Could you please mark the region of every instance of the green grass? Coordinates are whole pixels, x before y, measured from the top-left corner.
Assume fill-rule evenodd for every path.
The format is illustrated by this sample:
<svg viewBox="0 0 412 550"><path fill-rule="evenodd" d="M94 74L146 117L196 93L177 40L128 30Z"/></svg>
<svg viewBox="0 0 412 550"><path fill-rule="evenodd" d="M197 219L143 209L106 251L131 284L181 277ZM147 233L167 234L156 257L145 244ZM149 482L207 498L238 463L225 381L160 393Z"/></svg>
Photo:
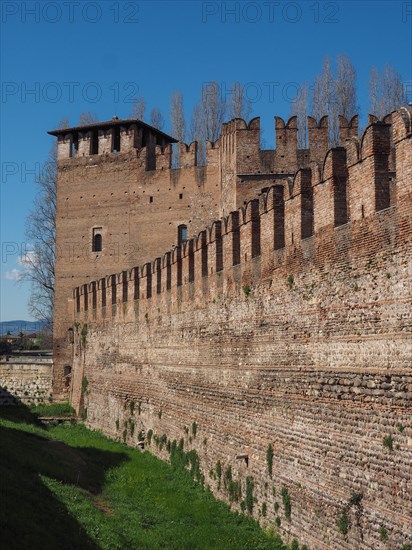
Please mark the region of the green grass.
<svg viewBox="0 0 412 550"><path fill-rule="evenodd" d="M0 503L0 520L1 546L10 550L87 549L188 549L259 549L286 550L278 537L266 534L253 519L231 512L225 504L217 501L183 470L162 461L147 452L142 453L106 438L98 432L88 430L82 425L40 427L36 417L26 408L0 407Z"/></svg>
<svg viewBox="0 0 412 550"><path fill-rule="evenodd" d="M66 417L74 415L74 410L69 403L53 403L49 404L44 404L34 405L29 407L30 412L38 416L42 416L59 417Z"/></svg>

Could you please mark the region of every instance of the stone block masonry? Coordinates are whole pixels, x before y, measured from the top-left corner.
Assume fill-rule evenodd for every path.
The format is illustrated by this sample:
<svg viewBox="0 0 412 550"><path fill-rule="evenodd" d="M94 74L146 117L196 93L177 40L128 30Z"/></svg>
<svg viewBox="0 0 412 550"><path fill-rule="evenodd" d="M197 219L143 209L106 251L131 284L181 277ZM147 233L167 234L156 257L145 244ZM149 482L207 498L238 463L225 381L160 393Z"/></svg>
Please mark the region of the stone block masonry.
<svg viewBox="0 0 412 550"><path fill-rule="evenodd" d="M7 405L15 403L17 401L27 405L30 404L37 404L50 401L52 397L53 375L53 362L52 358L42 357L11 357L7 360L0 361L0 405Z"/></svg>
<svg viewBox="0 0 412 550"><path fill-rule="evenodd" d="M359 139L351 134L343 147L328 151L322 162L314 160L290 178L281 179L258 197L201 231L198 236L141 266L76 287L74 291L72 403L92 427L134 446L144 437L146 448L167 459L169 442L183 440L184 449L197 451L204 480L216 495L280 532L286 541L295 536L312 550L399 549L412 543L412 308L412 131L410 110L402 109L383 122L373 122ZM321 121L314 131L328 126Z"/></svg>

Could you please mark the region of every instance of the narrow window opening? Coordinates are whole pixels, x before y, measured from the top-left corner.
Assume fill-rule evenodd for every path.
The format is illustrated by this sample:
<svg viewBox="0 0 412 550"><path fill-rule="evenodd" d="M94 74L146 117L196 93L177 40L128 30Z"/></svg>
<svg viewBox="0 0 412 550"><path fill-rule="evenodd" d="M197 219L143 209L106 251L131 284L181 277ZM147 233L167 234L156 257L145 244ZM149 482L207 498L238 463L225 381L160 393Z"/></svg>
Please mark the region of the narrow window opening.
<svg viewBox="0 0 412 550"><path fill-rule="evenodd" d="M72 141L71 146L70 156L73 157L74 157L77 155L79 147L78 134L75 134Z"/></svg>
<svg viewBox="0 0 412 550"><path fill-rule="evenodd" d="M102 250L102 228L96 228L93 230L92 252L101 252Z"/></svg>
<svg viewBox="0 0 412 550"><path fill-rule="evenodd" d="M148 299L152 297L152 273L151 264L147 264L147 268L146 285L146 298Z"/></svg>
<svg viewBox="0 0 412 550"><path fill-rule="evenodd" d="M259 208L259 204L258 200L253 200L251 205L252 213L252 259L260 255L260 223Z"/></svg>
<svg viewBox="0 0 412 550"><path fill-rule="evenodd" d="M279 250L285 246L285 212L284 193L284 189L280 186L276 186L274 190L274 203L273 207L274 223L274 249ZM292 245L293 243L293 233L292 235Z"/></svg>
<svg viewBox="0 0 412 550"><path fill-rule="evenodd" d="M112 275L111 280L112 298L111 303L112 301L112 305L115 305L117 301L117 297L116 293L117 289L116 282L116 276L114 275Z"/></svg>
<svg viewBox="0 0 412 550"><path fill-rule="evenodd" d="M102 302L102 306L103 308L106 307L106 281L104 278L101 280L101 284Z"/></svg>
<svg viewBox="0 0 412 550"><path fill-rule="evenodd" d="M207 276L208 274L208 251L206 241L206 233L204 230L202 233L201 243L202 257L202 277Z"/></svg>
<svg viewBox="0 0 412 550"><path fill-rule="evenodd" d="M184 224L182 224L178 226L178 245L180 245L185 242L187 241L187 226Z"/></svg>
<svg viewBox="0 0 412 550"><path fill-rule="evenodd" d="M361 217L364 218L364 205L361 205Z"/></svg>
<svg viewBox="0 0 412 550"><path fill-rule="evenodd" d="M112 152L117 153L115 152L120 152L120 128L119 126L115 126L112 131Z"/></svg>
<svg viewBox="0 0 412 550"><path fill-rule="evenodd" d="M181 193L180 192L179 197L180 200L183 199L183 194Z"/></svg>
<svg viewBox="0 0 412 550"><path fill-rule="evenodd" d="M221 227L221 223L219 222L217 223L216 224L216 272L219 272L223 270L223 245Z"/></svg>
<svg viewBox="0 0 412 550"><path fill-rule="evenodd" d="M156 263L157 276L156 279L156 293L159 294L161 293L161 274L162 276L161 267L161 261L159 258Z"/></svg>
<svg viewBox="0 0 412 550"><path fill-rule="evenodd" d="M84 286L84 310L87 311L88 311L88 288L86 283Z"/></svg>
<svg viewBox="0 0 412 550"><path fill-rule="evenodd" d="M127 275L127 271L123 271L122 274L122 300L123 302L127 302L128 300L128 286Z"/></svg>
<svg viewBox="0 0 412 550"><path fill-rule="evenodd" d="M189 243L189 252L188 256L189 262L189 283L194 282L195 276L194 252L194 244L192 239Z"/></svg>
<svg viewBox="0 0 412 550"><path fill-rule="evenodd" d="M177 250L177 285L178 287L182 286L182 264L181 251L181 247L178 247Z"/></svg>
<svg viewBox="0 0 412 550"><path fill-rule="evenodd" d="M170 290L171 288L171 268L170 253L168 253L167 256L167 261L166 280L166 290Z"/></svg>
<svg viewBox="0 0 412 550"><path fill-rule="evenodd" d="M334 192L334 202L335 226L339 226L347 223L348 219L347 198L347 181L346 177L344 178L342 177L337 179Z"/></svg>
<svg viewBox="0 0 412 550"><path fill-rule="evenodd" d="M301 196L302 205L301 203L301 238L303 239L313 236L313 192L310 181L305 181L302 187Z"/></svg>
<svg viewBox="0 0 412 550"><path fill-rule="evenodd" d="M99 145L98 132L97 130L96 130L92 132L91 145L90 154L93 155L98 154Z"/></svg>
<svg viewBox="0 0 412 550"><path fill-rule="evenodd" d="M97 305L97 301L96 286L96 282L92 282L92 308L95 309L96 309Z"/></svg>
<svg viewBox="0 0 412 550"><path fill-rule="evenodd" d="M239 217L239 212L233 212L232 215L232 265L234 266L240 264L240 240Z"/></svg>
<svg viewBox="0 0 412 550"><path fill-rule="evenodd" d="M134 268L134 300L136 300L140 298L139 291L140 293L139 282L139 272L138 268Z"/></svg>
<svg viewBox="0 0 412 550"><path fill-rule="evenodd" d="M149 199L149 203L153 203L153 196L150 196Z"/></svg>

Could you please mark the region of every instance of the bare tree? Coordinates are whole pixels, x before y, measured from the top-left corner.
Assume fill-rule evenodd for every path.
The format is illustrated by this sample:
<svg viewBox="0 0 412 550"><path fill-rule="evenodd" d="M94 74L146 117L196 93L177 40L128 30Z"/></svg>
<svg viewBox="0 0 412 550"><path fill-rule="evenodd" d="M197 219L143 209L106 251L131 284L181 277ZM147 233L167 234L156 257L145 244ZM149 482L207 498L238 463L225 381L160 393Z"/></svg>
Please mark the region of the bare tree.
<svg viewBox="0 0 412 550"><path fill-rule="evenodd" d="M202 109L200 104L195 105L190 124L189 133L189 142L197 141L198 145L197 154L197 163L200 167L206 164L206 156L205 145L203 119Z"/></svg>
<svg viewBox="0 0 412 550"><path fill-rule="evenodd" d="M161 112L158 108L153 108L150 113L150 121L151 125L159 130L162 130L164 126L164 120L163 116Z"/></svg>
<svg viewBox="0 0 412 550"><path fill-rule="evenodd" d="M61 129L69 128L70 126L70 122L68 118L66 117L64 118L62 118L59 123L58 128ZM57 145L55 142L52 148L53 150L54 148L57 156Z"/></svg>
<svg viewBox="0 0 412 550"><path fill-rule="evenodd" d="M214 81L206 83L202 86L200 102L195 106L191 121L189 134L191 141L196 140L198 143L198 154L197 159L198 165L202 165L206 164L206 149L205 144L207 140L214 142L218 139L221 131L221 127L225 119L227 108L226 100L222 96L220 87L218 83Z"/></svg>
<svg viewBox="0 0 412 550"><path fill-rule="evenodd" d="M337 116L342 115L349 120L358 112L356 92L356 71L350 60L346 54L341 54L337 60L337 74L335 88L335 111Z"/></svg>
<svg viewBox="0 0 412 550"><path fill-rule="evenodd" d="M330 145L334 147L339 144L339 115L343 115L347 118L351 118L356 113L356 72L351 62L346 54L341 54L337 60L337 72L336 77L334 76L330 60L327 56L324 60L322 71L316 78L313 89L312 100L312 115L318 122L322 116L328 115L329 120L329 137Z"/></svg>
<svg viewBox="0 0 412 550"><path fill-rule="evenodd" d="M322 72L316 77L313 88L312 101L312 116L317 120L326 115L330 115L332 108L334 85L334 80L332 72L330 59L329 57L325 57L323 64Z"/></svg>
<svg viewBox="0 0 412 550"><path fill-rule="evenodd" d="M380 119L387 114L407 104L407 99L401 76L393 66L385 65L380 75L378 71L374 66L371 70L369 82L370 113L376 116Z"/></svg>
<svg viewBox="0 0 412 550"><path fill-rule="evenodd" d="M179 91L174 91L171 98L170 112L171 130L172 135L181 142L185 142L186 136L186 124L184 115L183 94ZM179 149L174 145L173 150L172 163L172 167L176 168L180 166Z"/></svg>
<svg viewBox="0 0 412 550"><path fill-rule="evenodd" d="M31 292L28 304L29 311L34 318L47 322L51 328L53 315L54 287L55 244L56 230L56 191L57 169L57 146L55 142L50 151L48 159L44 164L37 179L38 191L34 201L34 206L26 220L26 237L29 244L21 260L25 269L22 279L31 283ZM59 128L66 128L69 124L68 119L64 119L59 123Z"/></svg>
<svg viewBox="0 0 412 550"><path fill-rule="evenodd" d="M307 148L307 140L308 132L307 127L308 105L308 86L305 82L299 89L295 99L292 103L291 108L291 114L297 117L298 134L297 135L297 145L299 149L303 149Z"/></svg>
<svg viewBox="0 0 412 550"><path fill-rule="evenodd" d="M244 87L238 82L236 82L231 85L230 92L230 101L228 110L229 112L229 116L231 119L236 118L241 118L248 122L252 111L252 105L250 99L246 96Z"/></svg>
<svg viewBox="0 0 412 550"><path fill-rule="evenodd" d="M370 72L369 83L369 98L370 102L369 113L379 117L380 111L379 103L380 97L379 98L380 93L379 88L379 75L378 71L376 67L372 67Z"/></svg>
<svg viewBox="0 0 412 550"><path fill-rule="evenodd" d="M181 91L174 91L171 98L170 114L171 126L172 135L180 141L184 142L186 137L186 124L184 114L183 95Z"/></svg>
<svg viewBox="0 0 412 550"><path fill-rule="evenodd" d="M98 120L97 114L89 112L90 111L85 111L84 113L83 111L79 117L79 125L82 126L95 123L99 121Z"/></svg>
<svg viewBox="0 0 412 550"><path fill-rule="evenodd" d="M134 98L133 103L131 115L132 118L135 118L140 120L144 120L145 116L146 108L146 103L145 99L141 96Z"/></svg>
<svg viewBox="0 0 412 550"><path fill-rule="evenodd" d="M226 100L222 95L220 87L217 82L213 81L204 84L202 88L201 99L201 103L200 103L203 127L204 135L204 139L212 142L216 141L220 134L222 125L225 119L227 108Z"/></svg>

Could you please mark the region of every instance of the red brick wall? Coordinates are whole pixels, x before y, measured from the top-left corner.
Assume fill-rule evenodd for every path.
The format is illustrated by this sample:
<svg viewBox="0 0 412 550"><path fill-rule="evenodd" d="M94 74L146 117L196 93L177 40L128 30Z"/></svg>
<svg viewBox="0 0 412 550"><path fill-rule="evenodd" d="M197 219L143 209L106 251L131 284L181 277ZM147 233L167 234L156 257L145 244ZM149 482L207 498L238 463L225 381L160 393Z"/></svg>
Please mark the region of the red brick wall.
<svg viewBox="0 0 412 550"><path fill-rule="evenodd" d="M218 167L211 162L208 167L198 167L191 150L182 155L182 169L170 169L170 150L155 146L156 170L146 171L146 148L138 150L130 149L124 152L82 156L60 159L57 186L57 250L55 290L54 345L54 388L56 398L66 392L63 366L72 365L67 330L72 327L72 289L76 286L138 265L155 258L176 243L179 224L187 224L189 237L195 235L208 223L220 215L220 181ZM95 227L102 227L103 249L101 253L92 253L92 234Z"/></svg>
<svg viewBox="0 0 412 550"><path fill-rule="evenodd" d="M88 311L84 312L84 294L80 295L80 311L76 316L72 401L77 408L87 408L87 422L110 436L121 438L125 428L127 443L136 444L138 431L152 429L159 438L164 433L169 440L184 438L186 449L197 449L205 481L220 498L229 498L214 476L217 461L232 468L234 478L240 481L244 499L246 476L254 477L255 516L266 502L268 513L264 523L274 527L277 514L281 519L280 533L288 540L292 535L315 549L395 549L411 543L412 491L411 415L412 388L411 301L412 297L411 232L412 155L410 111L402 110L393 116L393 132L396 151L396 205L376 212L375 190L385 178L386 131L381 123L369 126L361 140L350 139L346 155L339 149L329 154L324 164L300 171L289 185L275 188L238 211L240 242L235 238L237 222L233 215L206 229L208 276L201 276L205 255L200 238L171 253L171 290L166 289L168 255L162 256L161 293L157 293L157 276L148 277L155 264L128 273L128 296L132 297L138 275L140 298L122 303L122 274L117 279L116 304L112 305L109 281L106 308L101 308L101 292L97 293L97 309L91 307L92 294L88 291ZM275 229L283 217L279 202L283 193L285 246L275 250ZM291 521L286 520L281 497L282 487L289 491L292 508ZM342 188L347 201L348 224L335 223L342 208ZM267 473L266 452L270 443L274 450L272 479ZM338 530L339 517L346 514L351 524L345 537ZM167 459L167 450L159 451L153 440L149 449ZM88 393L81 395L82 377L88 378ZM239 265L233 265L233 248L239 248ZM382 542L379 529L385 527L390 540ZM312 234L302 232L309 222L313 211ZM382 443L390 434L393 439L392 451ZM355 493L363 495L359 505L350 501ZM196 438L186 429L197 423ZM148 279L152 297L147 299Z"/></svg>

